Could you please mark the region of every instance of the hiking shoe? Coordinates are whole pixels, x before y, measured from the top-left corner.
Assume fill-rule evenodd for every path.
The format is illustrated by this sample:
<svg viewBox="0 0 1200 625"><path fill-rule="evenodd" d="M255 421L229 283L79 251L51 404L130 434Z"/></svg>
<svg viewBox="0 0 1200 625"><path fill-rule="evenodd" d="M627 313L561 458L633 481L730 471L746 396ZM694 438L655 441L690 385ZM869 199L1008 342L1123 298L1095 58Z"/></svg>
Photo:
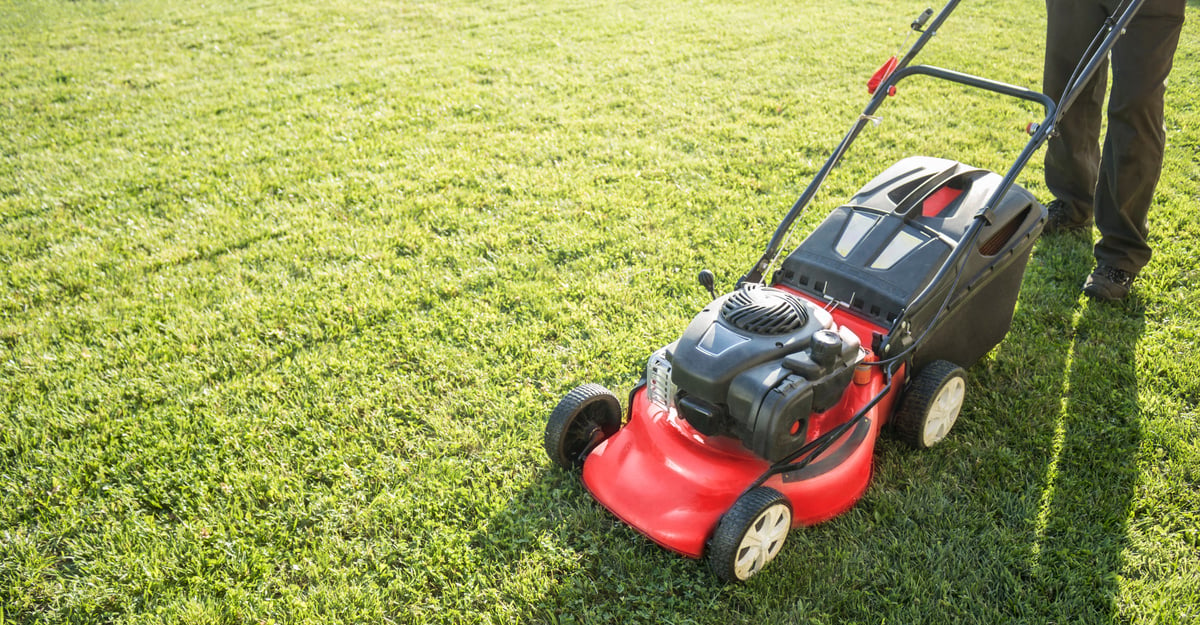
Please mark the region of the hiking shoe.
<svg viewBox="0 0 1200 625"><path fill-rule="evenodd" d="M1054 199L1047 206L1047 220L1043 228L1042 234L1054 235L1063 234L1075 234L1090 233L1092 222L1089 218L1079 222L1071 218L1066 202L1060 199Z"/></svg>
<svg viewBox="0 0 1200 625"><path fill-rule="evenodd" d="M1087 295L1097 300L1106 301L1116 301L1124 299L1128 294L1136 275L1109 265L1099 265L1086 280L1082 290Z"/></svg>

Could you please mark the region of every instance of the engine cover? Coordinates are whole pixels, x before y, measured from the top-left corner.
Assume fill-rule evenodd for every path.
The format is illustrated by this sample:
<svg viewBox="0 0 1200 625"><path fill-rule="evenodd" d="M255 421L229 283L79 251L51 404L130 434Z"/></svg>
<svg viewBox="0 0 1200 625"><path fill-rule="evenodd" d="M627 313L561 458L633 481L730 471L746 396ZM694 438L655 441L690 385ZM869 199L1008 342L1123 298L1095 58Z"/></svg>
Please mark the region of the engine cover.
<svg viewBox="0 0 1200 625"><path fill-rule="evenodd" d="M670 354L677 409L690 424L706 436L725 435L737 438L750 450L770 461L780 460L806 441L808 417L836 404L853 376L853 366L863 357L859 338L848 330L837 330L829 313L789 291L749 283L738 290L716 299L693 319Z"/></svg>

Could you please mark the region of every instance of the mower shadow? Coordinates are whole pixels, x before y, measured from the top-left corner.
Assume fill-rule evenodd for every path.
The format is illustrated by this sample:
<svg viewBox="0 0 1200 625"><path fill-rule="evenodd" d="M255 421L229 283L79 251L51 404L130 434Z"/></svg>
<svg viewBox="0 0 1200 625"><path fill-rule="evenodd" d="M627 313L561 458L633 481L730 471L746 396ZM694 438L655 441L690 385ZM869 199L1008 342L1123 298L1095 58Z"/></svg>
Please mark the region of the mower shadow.
<svg viewBox="0 0 1200 625"><path fill-rule="evenodd" d="M1011 589L1045 611L1038 616L1071 615L1072 622L1109 622L1118 614L1117 581L1128 539L1128 521L1137 480L1137 460L1142 434L1135 352L1145 328L1144 309L1135 290L1127 301L1116 303L1095 302L1079 295L1084 276L1092 269L1091 242L1067 237L1040 241L1023 288L1022 315L994 360L977 367L995 393L1004 394L1005 380L1030 379L1014 392L1045 395L1016 400L1012 412L980 415L982 419L1028 419L1024 425L998 426L997 450L1030 442L1029 448L1016 453L1033 461L1019 483L1029 489L1024 522L1028 545L1018 583ZM1054 362L1037 362L1037 354L1060 353Z"/></svg>
<svg viewBox="0 0 1200 625"><path fill-rule="evenodd" d="M509 506L491 517L472 542L476 549L498 542L515 569L528 556L545 559L545 550L564 557L567 562L549 566L552 578L547 581L548 592L535 603L523 602L521 623L630 623L629 616L636 615L633 622L673 622L694 607L671 599L684 596L683 589L710 586L708 568L663 550L616 519L587 494L578 473L547 466L532 484L510 501ZM513 545L523 545L515 555Z"/></svg>
<svg viewBox="0 0 1200 625"><path fill-rule="evenodd" d="M619 522L588 497L575 475L549 468L528 497L519 498L489 526L517 528L529 542L544 533L577 555L577 566L549 585L543 603L523 611L526 622L721 622L728 619L794 622L1048 622L1066 617L1073 622L1110 622L1117 614L1117 576L1121 569L1141 435L1134 351L1144 328L1143 310L1136 299L1118 305L1091 303L1078 294L1091 262L1089 242L1078 240L1039 241L1027 270L1011 332L994 354L970 369L968 404L952 436L935 450L917 453L887 438L879 444L874 482L858 506L832 522L793 532L781 556L761 575L741 586L721 587L705 564L668 553ZM562 507L548 513L545 507L547 487Z"/></svg>

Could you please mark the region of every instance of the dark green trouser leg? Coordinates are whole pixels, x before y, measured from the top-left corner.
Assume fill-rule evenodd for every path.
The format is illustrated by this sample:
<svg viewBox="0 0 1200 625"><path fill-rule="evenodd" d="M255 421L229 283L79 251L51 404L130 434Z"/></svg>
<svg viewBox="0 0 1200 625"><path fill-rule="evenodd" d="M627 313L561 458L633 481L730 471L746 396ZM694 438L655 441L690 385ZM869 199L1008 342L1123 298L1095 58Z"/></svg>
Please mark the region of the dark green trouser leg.
<svg viewBox="0 0 1200 625"><path fill-rule="evenodd" d="M1165 142L1163 103L1166 82L1182 28L1185 0L1147 0L1111 53L1113 80L1108 106L1108 129L1101 152L1099 138L1107 76L1103 69L1091 81L1058 126L1059 134L1048 142L1045 165L1046 183L1052 194L1066 202L1071 215L1081 222L1093 217L1101 236L1095 247L1096 261L1136 274L1150 259L1151 251L1147 243L1147 217L1161 169ZM1044 91L1057 100L1086 48L1117 4L1117 0L1047 0L1048 23Z"/></svg>

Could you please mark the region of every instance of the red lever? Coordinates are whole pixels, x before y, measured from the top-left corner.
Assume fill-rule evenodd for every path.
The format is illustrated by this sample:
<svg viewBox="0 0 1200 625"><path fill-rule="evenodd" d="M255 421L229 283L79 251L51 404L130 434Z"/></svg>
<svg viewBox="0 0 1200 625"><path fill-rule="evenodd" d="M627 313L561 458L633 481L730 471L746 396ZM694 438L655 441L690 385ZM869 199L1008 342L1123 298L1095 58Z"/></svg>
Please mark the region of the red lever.
<svg viewBox="0 0 1200 625"><path fill-rule="evenodd" d="M892 56L873 74L867 84L868 92L873 95L876 91L879 85L887 79L894 71L899 62L896 57ZM896 92L896 88L893 84L888 91L888 96L894 96Z"/></svg>

